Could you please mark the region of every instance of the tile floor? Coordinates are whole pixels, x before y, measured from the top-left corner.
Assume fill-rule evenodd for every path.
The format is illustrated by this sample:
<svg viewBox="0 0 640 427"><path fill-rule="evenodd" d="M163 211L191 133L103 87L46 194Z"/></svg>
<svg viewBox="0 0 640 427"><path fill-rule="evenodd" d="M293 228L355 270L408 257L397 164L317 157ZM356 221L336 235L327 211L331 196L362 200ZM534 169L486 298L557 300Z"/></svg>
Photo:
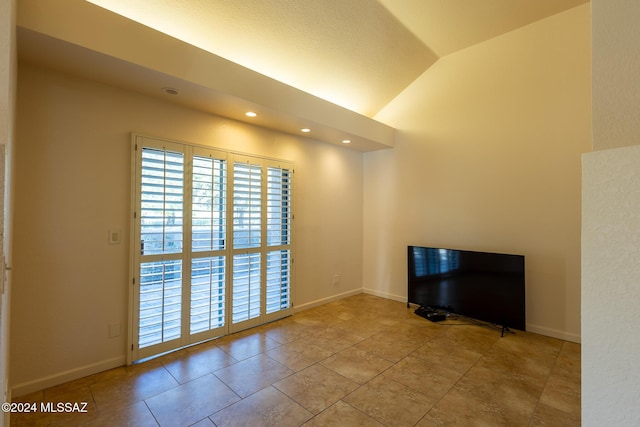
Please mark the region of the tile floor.
<svg viewBox="0 0 640 427"><path fill-rule="evenodd" d="M364 294L352 297L298 313L286 319L166 355L141 364L111 370L15 399L20 402L87 402L87 413L13 414L11 426L342 426L425 426L448 425L475 426L579 426L581 406L580 383L580 345L521 331L500 337L500 331L487 326L473 325L463 319L435 324L417 316L402 303Z"/></svg>

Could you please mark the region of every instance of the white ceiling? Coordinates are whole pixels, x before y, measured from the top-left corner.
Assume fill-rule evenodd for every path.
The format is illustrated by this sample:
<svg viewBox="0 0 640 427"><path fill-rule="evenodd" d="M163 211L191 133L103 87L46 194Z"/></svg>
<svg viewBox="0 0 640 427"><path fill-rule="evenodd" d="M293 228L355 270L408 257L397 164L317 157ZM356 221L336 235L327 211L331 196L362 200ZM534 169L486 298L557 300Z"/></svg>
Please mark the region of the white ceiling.
<svg viewBox="0 0 640 427"><path fill-rule="evenodd" d="M231 1L219 0L88 0L93 3L270 77L367 116L372 117L435 62L438 58L584 3L589 0L236 0Z"/></svg>
<svg viewBox="0 0 640 427"><path fill-rule="evenodd" d="M373 119L378 112L428 69L438 58L589 1L582 0L149 0L19 0L18 5L18 49L20 60L60 70L154 96L190 107L298 135L301 127L313 127L313 134L303 136L335 144L344 139L352 140L351 149L367 151L393 147L393 129ZM160 90L165 86L177 87L181 93L173 98ZM249 108L262 112L257 119L248 119L243 115Z"/></svg>

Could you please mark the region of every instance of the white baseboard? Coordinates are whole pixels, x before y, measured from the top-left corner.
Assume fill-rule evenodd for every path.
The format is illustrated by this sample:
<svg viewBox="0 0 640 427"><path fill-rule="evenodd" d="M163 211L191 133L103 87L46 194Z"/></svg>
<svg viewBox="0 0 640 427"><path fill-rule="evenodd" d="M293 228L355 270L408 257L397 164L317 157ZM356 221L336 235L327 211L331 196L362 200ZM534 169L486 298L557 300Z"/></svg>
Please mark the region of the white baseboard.
<svg viewBox="0 0 640 427"><path fill-rule="evenodd" d="M124 356L117 357L55 374L45 377L14 385L11 389L11 396L17 397L61 384L104 371L121 366L126 365L126 357Z"/></svg>
<svg viewBox="0 0 640 427"><path fill-rule="evenodd" d="M377 290L373 289L363 288L363 293L381 297L383 298L406 303L408 299L406 295L399 295L391 294Z"/></svg>
<svg viewBox="0 0 640 427"><path fill-rule="evenodd" d="M294 308L296 312L307 310L312 308L345 298L363 293L362 287L357 289L353 290L321 299L295 306Z"/></svg>
<svg viewBox="0 0 640 427"><path fill-rule="evenodd" d="M581 343L581 336L578 334L569 333L565 331L562 331L531 324L526 324L527 332L537 333L538 334L560 339L576 343Z"/></svg>

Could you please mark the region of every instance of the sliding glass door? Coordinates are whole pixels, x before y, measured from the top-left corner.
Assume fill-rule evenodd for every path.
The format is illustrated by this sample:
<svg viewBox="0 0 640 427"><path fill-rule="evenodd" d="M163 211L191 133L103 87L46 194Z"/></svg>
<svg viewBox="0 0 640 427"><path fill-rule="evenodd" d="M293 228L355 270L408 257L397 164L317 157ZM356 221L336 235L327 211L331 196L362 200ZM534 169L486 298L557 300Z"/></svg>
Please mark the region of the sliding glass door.
<svg viewBox="0 0 640 427"><path fill-rule="evenodd" d="M240 330L292 314L292 182L293 168L291 164L135 135L133 139L132 242L132 277L131 306L133 323L131 333L131 362L143 358Z"/></svg>

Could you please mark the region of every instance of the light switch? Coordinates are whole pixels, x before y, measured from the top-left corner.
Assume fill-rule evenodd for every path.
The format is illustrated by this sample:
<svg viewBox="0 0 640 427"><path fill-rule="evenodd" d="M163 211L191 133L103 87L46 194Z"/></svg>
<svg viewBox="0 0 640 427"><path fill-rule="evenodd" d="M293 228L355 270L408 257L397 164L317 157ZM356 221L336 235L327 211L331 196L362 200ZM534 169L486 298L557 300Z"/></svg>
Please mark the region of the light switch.
<svg viewBox="0 0 640 427"><path fill-rule="evenodd" d="M121 234L120 230L109 230L109 244L120 244L121 242Z"/></svg>

